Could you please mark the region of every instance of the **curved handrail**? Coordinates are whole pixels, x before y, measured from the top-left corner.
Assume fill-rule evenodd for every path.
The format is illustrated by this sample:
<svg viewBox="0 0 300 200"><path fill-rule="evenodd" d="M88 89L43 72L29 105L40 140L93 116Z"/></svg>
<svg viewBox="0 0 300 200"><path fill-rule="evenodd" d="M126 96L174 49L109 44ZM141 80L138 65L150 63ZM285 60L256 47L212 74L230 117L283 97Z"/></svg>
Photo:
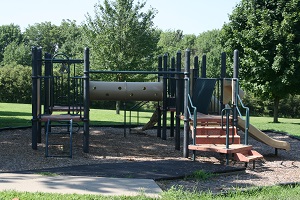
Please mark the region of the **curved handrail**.
<svg viewBox="0 0 300 200"><path fill-rule="evenodd" d="M236 109L240 118L244 120L245 122L245 145L248 145L248 140L249 124L250 124L249 121L250 120L249 113L249 107L247 107L244 105L242 100L239 94L239 92L235 92L235 99ZM239 91L239 79L235 78L233 78L232 81L236 81L235 88L236 86L235 91ZM245 119L243 116L238 106L237 106L239 102L241 106L244 110L245 108Z"/></svg>
<svg viewBox="0 0 300 200"><path fill-rule="evenodd" d="M197 128L196 130L197 124L197 109L193 104L189 93L188 96L188 104L187 108L189 116L189 119L191 119L192 115L193 117L193 145L197 144L196 143L196 134ZM191 111L190 106L193 110L193 115L192 114Z"/></svg>

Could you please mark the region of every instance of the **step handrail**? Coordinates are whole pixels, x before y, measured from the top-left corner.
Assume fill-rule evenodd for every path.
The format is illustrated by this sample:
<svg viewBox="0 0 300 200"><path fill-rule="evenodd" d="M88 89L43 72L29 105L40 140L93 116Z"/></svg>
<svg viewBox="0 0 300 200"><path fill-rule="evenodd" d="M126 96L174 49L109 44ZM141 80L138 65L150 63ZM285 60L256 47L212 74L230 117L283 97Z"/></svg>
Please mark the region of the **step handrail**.
<svg viewBox="0 0 300 200"><path fill-rule="evenodd" d="M225 111L226 119L226 149L229 149L229 125L230 117L230 113L232 109L230 108L225 108L221 110L221 126L224 131L223 127L224 127L223 121L224 117L224 113Z"/></svg>
<svg viewBox="0 0 300 200"><path fill-rule="evenodd" d="M243 103L242 99L241 99L240 95L237 95L237 99L238 99L241 106L241 107L245 109L245 119L241 113L239 108L237 107L236 106L239 115L241 119L243 119L245 122L245 131L244 129L245 135L245 145L248 145L248 141L249 129L250 124L249 119L250 121L249 111L249 107L246 107Z"/></svg>
<svg viewBox="0 0 300 200"><path fill-rule="evenodd" d="M235 87L235 102L233 102L237 105L235 107L238 113L239 117L245 121L245 131L244 129L245 137L245 145L248 145L248 138L249 132L250 118L249 107L246 107L243 102L239 94L239 80L238 78L234 78L233 77L232 82L236 81ZM243 116L238 106L238 104L239 102L241 106L244 110L245 108L245 119Z"/></svg>
<svg viewBox="0 0 300 200"><path fill-rule="evenodd" d="M197 127L196 129L197 125L197 107L194 106L191 99L190 94L188 94L188 103L187 110L189 115L189 119L192 119L192 115L193 117L193 145L196 145L196 137L197 133L196 135ZM190 107L193 109L193 116L190 108Z"/></svg>

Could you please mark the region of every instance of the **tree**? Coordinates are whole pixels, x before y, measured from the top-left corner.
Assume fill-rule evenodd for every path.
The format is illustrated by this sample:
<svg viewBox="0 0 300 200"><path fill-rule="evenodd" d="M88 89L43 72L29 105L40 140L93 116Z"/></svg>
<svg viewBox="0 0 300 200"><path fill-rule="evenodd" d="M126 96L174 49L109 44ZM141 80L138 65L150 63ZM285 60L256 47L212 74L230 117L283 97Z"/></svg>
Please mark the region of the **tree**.
<svg viewBox="0 0 300 200"><path fill-rule="evenodd" d="M181 49L181 43L184 37L183 32L182 30L168 30L164 32L162 31L160 35L160 39L158 43L158 47L160 48L160 52L163 53L168 53L174 56L176 55L177 51Z"/></svg>
<svg viewBox="0 0 300 200"><path fill-rule="evenodd" d="M133 70L149 70L153 69L154 55L157 49L157 45L159 38L158 32L154 29L153 19L156 13L154 9L150 9L145 12L140 11L145 7L145 2L138 2L136 3L132 0L118 0L112 1L104 0L103 4L96 4L95 9L95 16L93 19L90 14L87 14L87 20L85 28L85 32L87 36L89 46L91 47L91 62L99 69L128 71ZM116 76L109 76L101 77L115 81L136 80L142 77L139 75L133 75L129 76L124 74L119 74ZM117 113L119 113L119 102L116 103Z"/></svg>
<svg viewBox="0 0 300 200"><path fill-rule="evenodd" d="M222 32L222 37L223 45L232 52L233 49L238 49L240 52L240 76L244 81L244 85L251 91L262 98L268 98L273 99L274 105L274 122L278 122L278 110L280 99L287 97L290 94L299 94L300 90L300 9L300 0L264 0L260 1L254 0L242 0L236 7L230 17L230 22L224 25Z"/></svg>
<svg viewBox="0 0 300 200"><path fill-rule="evenodd" d="M207 77L220 77L221 69L221 56L222 50L220 38L220 30L214 29L216 30L207 31L202 33L197 36L195 44L195 48L196 48L199 55L201 55L205 54L207 59Z"/></svg>
<svg viewBox="0 0 300 200"><path fill-rule="evenodd" d="M3 60L3 54L5 50L5 49L10 43L14 41L18 44L22 41L22 34L19 26L17 25L11 24L9 25L4 25L0 26L0 64Z"/></svg>
<svg viewBox="0 0 300 200"><path fill-rule="evenodd" d="M57 53L58 49L61 47L64 42L64 40L62 40L62 36L59 30L59 27L55 25L51 24L51 22L44 22L40 23L36 23L35 25L30 26L25 30L24 35L24 41L26 45L31 46L38 46L42 47L44 52L47 52L53 54Z"/></svg>
<svg viewBox="0 0 300 200"><path fill-rule="evenodd" d="M152 21L155 16L155 10L151 9L146 12L140 12L145 6L145 2L138 2L136 3L132 0L118 0L112 1L104 0L103 4L96 4L95 9L95 16L93 19L90 14L87 14L87 22L85 27L88 43L92 49L93 57L92 62L101 69L114 70L121 70L125 71L130 70L144 70L151 69L153 64L153 56L157 48L159 37ZM127 76L119 74L115 79L117 81L124 81Z"/></svg>
<svg viewBox="0 0 300 200"><path fill-rule="evenodd" d="M2 64L5 65L11 65L12 67L12 64L18 65L29 66L31 65L31 54L30 47L26 45L23 43L17 44L17 42L15 41L13 41L6 47L4 52L3 55L3 60Z"/></svg>
<svg viewBox="0 0 300 200"><path fill-rule="evenodd" d="M69 56L69 57L74 58L82 57L83 50L86 45L87 44L84 44L83 30L82 26L78 26L76 25L76 21L67 20L63 20L58 28L60 33L61 40L62 40L60 48L59 46L59 51L64 53Z"/></svg>

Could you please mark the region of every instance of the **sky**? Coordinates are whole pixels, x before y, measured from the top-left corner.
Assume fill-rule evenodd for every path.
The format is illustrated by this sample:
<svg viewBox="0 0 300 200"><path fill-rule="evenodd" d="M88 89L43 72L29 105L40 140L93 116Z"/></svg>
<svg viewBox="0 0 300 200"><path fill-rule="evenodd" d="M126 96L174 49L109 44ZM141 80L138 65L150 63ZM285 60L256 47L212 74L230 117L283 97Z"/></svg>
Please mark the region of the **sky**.
<svg viewBox="0 0 300 200"><path fill-rule="evenodd" d="M228 22L228 16L240 0L175 0L146 0L146 8L150 7L155 8L158 12L153 20L156 27L164 31L169 30L183 30L183 34L193 34L197 35L203 32L215 29L221 29L224 23ZM94 5L99 2L96 0L53 0L49 1L43 0L9 0L1 2L0 11L0 25L8 25L12 23L20 26L23 32L29 25L34 25L35 23L48 22L58 25L65 19L76 20L77 24L85 22L87 12L92 16L94 15ZM103 0L98 0L101 4Z"/></svg>

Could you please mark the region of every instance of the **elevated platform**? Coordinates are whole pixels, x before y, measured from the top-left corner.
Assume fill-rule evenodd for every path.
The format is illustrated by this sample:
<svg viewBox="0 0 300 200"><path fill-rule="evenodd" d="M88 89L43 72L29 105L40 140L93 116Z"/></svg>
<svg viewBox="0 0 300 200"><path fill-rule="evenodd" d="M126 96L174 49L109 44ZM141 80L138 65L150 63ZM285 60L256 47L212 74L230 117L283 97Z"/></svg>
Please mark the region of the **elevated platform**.
<svg viewBox="0 0 300 200"><path fill-rule="evenodd" d="M78 115L63 114L61 115L42 115L41 114L40 121L45 122L49 121L47 120L54 121L60 121L71 120L71 118L74 122L78 122L82 120L82 118Z"/></svg>
<svg viewBox="0 0 300 200"><path fill-rule="evenodd" d="M55 111L68 111L81 112L79 111L83 112L84 108L83 106L52 106L54 107L50 107L50 111L54 112Z"/></svg>

